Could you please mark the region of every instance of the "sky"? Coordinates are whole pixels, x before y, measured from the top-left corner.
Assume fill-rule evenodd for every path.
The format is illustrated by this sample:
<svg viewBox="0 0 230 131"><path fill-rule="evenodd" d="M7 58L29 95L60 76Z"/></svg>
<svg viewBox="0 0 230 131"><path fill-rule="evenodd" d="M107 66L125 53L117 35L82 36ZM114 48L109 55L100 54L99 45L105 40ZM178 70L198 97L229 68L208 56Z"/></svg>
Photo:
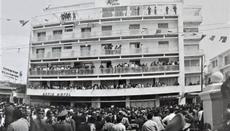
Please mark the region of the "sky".
<svg viewBox="0 0 230 131"><path fill-rule="evenodd" d="M28 57L29 53L28 51L30 31L31 28L29 24L23 27L19 24L19 20L28 20L35 16L42 15L43 9L50 5L52 7L56 6L74 4L85 2L90 0L0 0L0 23L1 21L0 30L0 57L2 56L2 61L0 60L0 65L2 63L3 66L13 69L17 71L22 71L23 77L18 82L22 83L26 83L27 72L28 62ZM200 47L205 53L205 57L207 62L211 58L230 48L230 8L228 7L230 4L230 0L184 0L185 4L202 5L202 10L203 22L201 25L200 30L204 33L210 35L215 35L220 36L222 35L229 36L228 43L222 43L218 40L212 41L205 39L201 42ZM209 30L214 28L217 30ZM5 20L10 18L10 21Z"/></svg>

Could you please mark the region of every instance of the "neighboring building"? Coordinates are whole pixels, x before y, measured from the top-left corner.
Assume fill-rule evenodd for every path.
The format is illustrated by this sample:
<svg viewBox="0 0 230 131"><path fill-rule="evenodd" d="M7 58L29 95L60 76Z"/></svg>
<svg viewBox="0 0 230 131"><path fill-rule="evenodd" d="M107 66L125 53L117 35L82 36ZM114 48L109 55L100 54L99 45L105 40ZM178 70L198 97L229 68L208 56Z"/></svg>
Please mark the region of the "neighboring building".
<svg viewBox="0 0 230 131"><path fill-rule="evenodd" d="M8 82L4 81L0 81L0 102L10 102L19 103L23 103L27 102L22 100L25 100L26 96L25 95L26 89L26 85L22 84Z"/></svg>
<svg viewBox="0 0 230 131"><path fill-rule="evenodd" d="M183 0L147 0L126 2L124 5L117 0L103 5L96 2L67 6L51 8L47 10L45 15L35 17L32 23L32 29L30 47L30 52L28 82L27 94L30 98L31 104L41 104L54 105L63 104L79 106L106 107L113 105L116 106L149 107L158 106L171 103L178 103L178 99L180 95L186 92L200 92L202 87L201 68L204 54L199 50L199 44L201 37L199 33L199 26L202 22L202 18L200 14L201 7L183 5Z"/></svg>
<svg viewBox="0 0 230 131"><path fill-rule="evenodd" d="M211 59L210 58L210 62L208 71L209 75L208 73L207 78L210 78L208 77L212 75L210 74L220 71L223 75L225 80L226 79L229 77L230 77L230 49L228 49L228 50L222 53ZM209 81L210 83L210 80Z"/></svg>

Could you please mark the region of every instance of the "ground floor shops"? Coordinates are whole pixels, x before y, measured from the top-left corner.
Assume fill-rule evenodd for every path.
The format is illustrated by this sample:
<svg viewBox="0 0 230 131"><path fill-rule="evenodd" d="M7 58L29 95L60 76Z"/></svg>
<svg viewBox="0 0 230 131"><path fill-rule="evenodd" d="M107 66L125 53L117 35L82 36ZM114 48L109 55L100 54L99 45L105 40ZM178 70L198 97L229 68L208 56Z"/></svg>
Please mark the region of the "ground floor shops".
<svg viewBox="0 0 230 131"><path fill-rule="evenodd" d="M171 105L178 104L179 102L179 95L178 93L175 93L171 94L152 95L136 96L128 96L108 97L80 97L60 96L30 96L29 99L30 104L35 105L47 105L51 106L51 105L55 106L62 105L78 107L88 107L101 108L114 106L115 107L157 107L167 105Z"/></svg>

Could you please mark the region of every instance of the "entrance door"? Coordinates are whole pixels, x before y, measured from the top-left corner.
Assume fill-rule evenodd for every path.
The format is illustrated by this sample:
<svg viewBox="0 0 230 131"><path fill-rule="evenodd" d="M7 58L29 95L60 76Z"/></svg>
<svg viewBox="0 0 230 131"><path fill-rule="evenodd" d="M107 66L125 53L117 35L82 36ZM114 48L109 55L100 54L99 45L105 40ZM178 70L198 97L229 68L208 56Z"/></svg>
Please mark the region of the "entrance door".
<svg viewBox="0 0 230 131"><path fill-rule="evenodd" d="M102 102L101 104L101 108L107 108L112 106L117 107L121 107L119 108L124 107L125 107L125 102Z"/></svg>

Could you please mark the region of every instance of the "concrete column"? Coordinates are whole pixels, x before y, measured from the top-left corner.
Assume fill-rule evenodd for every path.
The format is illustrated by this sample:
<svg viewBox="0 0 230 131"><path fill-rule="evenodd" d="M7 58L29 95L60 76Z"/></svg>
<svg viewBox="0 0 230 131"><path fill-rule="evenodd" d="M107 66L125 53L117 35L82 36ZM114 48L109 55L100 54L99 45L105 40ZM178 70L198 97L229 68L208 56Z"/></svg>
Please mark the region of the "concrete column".
<svg viewBox="0 0 230 131"><path fill-rule="evenodd" d="M184 62L184 36L180 33L183 32L183 4L181 3L176 5L178 6L177 7L178 11L177 11L179 15L178 16L178 39L179 55L179 69L180 71L178 81L180 85L181 89L180 94L181 97L185 92L185 79ZM182 96L179 100L179 104L183 104L182 105L186 103L186 102L185 98L182 98Z"/></svg>
<svg viewBox="0 0 230 131"><path fill-rule="evenodd" d="M126 97L126 102L125 100L126 104L125 102L126 106L126 107L130 107L131 105L130 101L130 97Z"/></svg>
<svg viewBox="0 0 230 131"><path fill-rule="evenodd" d="M92 107L95 108L100 108L101 106L100 98L92 98Z"/></svg>
<svg viewBox="0 0 230 131"><path fill-rule="evenodd" d="M209 85L208 87L205 88L210 88L214 87L217 89L205 91L200 94L201 99L203 102L204 119L204 123L210 123L212 127L214 130L220 126L224 120L224 105L227 105L222 97L222 95L220 89L221 84L217 84L213 85Z"/></svg>
<svg viewBox="0 0 230 131"><path fill-rule="evenodd" d="M159 96L156 96L155 105L156 107L160 107L160 100Z"/></svg>

